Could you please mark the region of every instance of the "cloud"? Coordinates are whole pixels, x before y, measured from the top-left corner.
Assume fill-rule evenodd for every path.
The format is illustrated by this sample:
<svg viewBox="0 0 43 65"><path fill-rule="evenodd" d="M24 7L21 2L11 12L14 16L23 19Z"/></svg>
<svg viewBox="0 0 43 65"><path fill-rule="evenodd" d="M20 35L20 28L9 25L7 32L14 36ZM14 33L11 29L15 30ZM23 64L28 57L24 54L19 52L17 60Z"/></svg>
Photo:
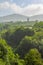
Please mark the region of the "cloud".
<svg viewBox="0 0 43 65"><path fill-rule="evenodd" d="M10 3L6 1L7 2L0 3L0 11L3 10L1 11L5 10L6 11L6 9L10 11L12 11L12 13L16 13L21 14L28 16L40 14L43 14L43 4L31 4L24 7L22 7L18 5L15 3ZM5 12L4 11L4 13L5 13ZM6 13L7 13L8 12L6 12Z"/></svg>
<svg viewBox="0 0 43 65"><path fill-rule="evenodd" d="M13 3L13 4L10 5L10 8L16 13L21 13L22 12L22 8L19 6Z"/></svg>
<svg viewBox="0 0 43 65"><path fill-rule="evenodd" d="M14 3L4 2L5 3L0 3L0 11L2 9L7 10L5 9L10 9L16 13L20 13L22 10L22 8Z"/></svg>
<svg viewBox="0 0 43 65"><path fill-rule="evenodd" d="M0 3L0 11L2 9L6 9L10 7L8 6L10 6L8 2L3 2L5 3Z"/></svg>
<svg viewBox="0 0 43 65"><path fill-rule="evenodd" d="M30 5L29 5L25 7L24 8L23 14L30 16L28 15L34 15L43 14L43 4L32 4Z"/></svg>

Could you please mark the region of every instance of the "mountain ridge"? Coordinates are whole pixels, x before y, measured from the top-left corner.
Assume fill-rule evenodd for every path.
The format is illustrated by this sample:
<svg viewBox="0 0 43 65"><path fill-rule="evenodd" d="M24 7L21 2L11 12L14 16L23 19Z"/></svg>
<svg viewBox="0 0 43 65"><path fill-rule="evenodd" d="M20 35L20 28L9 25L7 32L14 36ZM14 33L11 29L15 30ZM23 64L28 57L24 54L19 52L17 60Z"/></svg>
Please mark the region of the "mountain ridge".
<svg viewBox="0 0 43 65"><path fill-rule="evenodd" d="M29 17L24 15L18 14L10 14L12 15L8 15L1 17L0 18L0 22L7 22L14 21L12 22L21 21L27 21L27 19L28 17L30 21L35 21L36 20L43 21L43 14L31 16Z"/></svg>
<svg viewBox="0 0 43 65"><path fill-rule="evenodd" d="M26 21L27 20L27 16L22 15L18 14L11 14L13 15L9 15L1 17L0 16L0 21L2 22L6 22L15 21L13 22L18 21Z"/></svg>

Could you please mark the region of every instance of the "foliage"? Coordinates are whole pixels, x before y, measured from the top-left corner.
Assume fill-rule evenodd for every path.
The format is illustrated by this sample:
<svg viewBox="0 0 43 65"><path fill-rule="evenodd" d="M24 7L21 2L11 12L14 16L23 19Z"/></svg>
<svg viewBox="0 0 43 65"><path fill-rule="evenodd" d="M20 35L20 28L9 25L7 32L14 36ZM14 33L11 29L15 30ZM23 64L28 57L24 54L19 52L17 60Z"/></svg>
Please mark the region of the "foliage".
<svg viewBox="0 0 43 65"><path fill-rule="evenodd" d="M0 23L0 65L43 65L43 22L38 22L34 23L36 22L33 23L33 21L28 22L24 21L26 22L15 22L17 23L12 22L4 23Z"/></svg>
<svg viewBox="0 0 43 65"><path fill-rule="evenodd" d="M30 53L27 53L25 57L26 63L26 65L43 65L41 56L37 49L32 49L28 52Z"/></svg>

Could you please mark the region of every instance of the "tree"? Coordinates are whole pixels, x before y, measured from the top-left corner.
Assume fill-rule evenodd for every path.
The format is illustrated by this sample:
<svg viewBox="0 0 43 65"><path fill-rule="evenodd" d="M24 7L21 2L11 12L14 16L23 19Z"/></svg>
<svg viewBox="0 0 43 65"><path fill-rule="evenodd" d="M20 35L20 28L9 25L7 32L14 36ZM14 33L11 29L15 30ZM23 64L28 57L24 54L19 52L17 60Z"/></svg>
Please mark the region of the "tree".
<svg viewBox="0 0 43 65"><path fill-rule="evenodd" d="M28 51L33 48L38 48L39 45L36 39L34 39L36 40L32 39L31 35L29 38L29 36L25 36L21 41L19 45L16 49L15 52L19 54L22 59Z"/></svg>
<svg viewBox="0 0 43 65"><path fill-rule="evenodd" d="M25 56L26 65L43 65L41 55L36 48L35 49L31 49L29 52L29 54L28 52Z"/></svg>

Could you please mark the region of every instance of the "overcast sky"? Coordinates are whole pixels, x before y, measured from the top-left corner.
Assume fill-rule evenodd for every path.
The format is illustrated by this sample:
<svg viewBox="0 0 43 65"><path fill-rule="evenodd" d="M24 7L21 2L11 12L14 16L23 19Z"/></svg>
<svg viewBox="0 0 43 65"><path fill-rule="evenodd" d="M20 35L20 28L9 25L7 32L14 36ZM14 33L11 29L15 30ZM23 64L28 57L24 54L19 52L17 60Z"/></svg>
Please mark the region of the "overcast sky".
<svg viewBox="0 0 43 65"><path fill-rule="evenodd" d="M14 13L19 14L20 14L28 16L36 15L43 14L43 0L0 0L0 16L3 16L11 14L16 14Z"/></svg>

